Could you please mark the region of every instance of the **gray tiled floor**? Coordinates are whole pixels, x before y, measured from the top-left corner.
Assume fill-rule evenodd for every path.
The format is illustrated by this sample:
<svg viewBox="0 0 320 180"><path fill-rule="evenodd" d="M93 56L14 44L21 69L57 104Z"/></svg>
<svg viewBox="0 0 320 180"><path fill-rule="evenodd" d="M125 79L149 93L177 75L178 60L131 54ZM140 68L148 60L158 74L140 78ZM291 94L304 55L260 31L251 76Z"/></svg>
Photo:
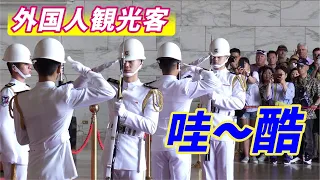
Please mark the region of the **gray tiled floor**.
<svg viewBox="0 0 320 180"><path fill-rule="evenodd" d="M244 164L239 162L235 162L234 167L234 175L235 179L243 179L247 180L248 179L252 180L259 179L320 179L320 167L319 163L314 163L311 165L293 164L286 166L282 164L274 165L268 163L260 164L251 164L253 163ZM79 175L79 179L83 180L90 179L90 142L87 146L79 155L76 155L76 163ZM200 174L201 176L201 169L192 168L192 180L196 180L201 179ZM98 163L98 178L102 180L101 171L101 167ZM100 161L101 154L101 150L99 147L98 156L98 160ZM197 156L193 156L193 163L197 162ZM79 141L78 146L81 145Z"/></svg>
<svg viewBox="0 0 320 180"><path fill-rule="evenodd" d="M255 180L256 179L315 179L319 179L319 169L320 167L318 163L313 163L312 165L294 164L286 166L282 164L274 165L266 163L262 164L251 164L253 163L244 164L239 162L235 162L234 167L234 175L235 179ZM77 166L79 177L78 179L84 179L82 180L90 179L90 150L86 149L79 155L77 155ZM192 167L192 180L197 180L202 178L198 176L201 174L201 170ZM102 180L101 173L101 167L99 165L98 174L98 178ZM197 162L196 156L193 157L193 162ZM99 155L101 152L99 150Z"/></svg>
<svg viewBox="0 0 320 180"><path fill-rule="evenodd" d="M234 175L235 179L246 179L244 180L251 179L253 180L258 179L309 179L319 179L320 175L319 174L320 167L319 163L314 163L311 165L293 164L286 166L282 164L274 165L266 163L264 164L254 164L250 163L246 164L235 162L234 167ZM90 160L91 152L90 150L91 146L89 142L88 144L80 154L74 156L76 160L76 164L79 176L77 179L82 180L86 180L90 179L90 173L91 175L90 166ZM201 173L201 169L192 168L192 180L196 180L201 179L200 175ZM99 146L98 155L98 179L102 179L101 170L100 160L101 154L101 150ZM83 138L80 138L77 145L80 146ZM193 161L195 164L197 156L193 156Z"/></svg>

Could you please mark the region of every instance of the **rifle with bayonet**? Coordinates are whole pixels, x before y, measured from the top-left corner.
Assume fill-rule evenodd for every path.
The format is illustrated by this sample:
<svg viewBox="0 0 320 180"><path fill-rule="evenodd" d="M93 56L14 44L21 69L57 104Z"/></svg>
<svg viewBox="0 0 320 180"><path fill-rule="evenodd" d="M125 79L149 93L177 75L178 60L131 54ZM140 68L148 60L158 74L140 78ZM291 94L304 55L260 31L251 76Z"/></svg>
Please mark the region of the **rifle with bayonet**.
<svg viewBox="0 0 320 180"><path fill-rule="evenodd" d="M107 180L113 180L114 164L116 156L117 144L117 137L119 128L120 120L120 116L115 116L114 120L113 118L111 137L111 141L110 145L111 149L109 152L107 160L108 160L107 164L106 177ZM118 60L120 67L120 78L118 86L117 97L118 100L122 100L123 79L124 67L124 58L125 60L124 53L124 40L123 38L121 58Z"/></svg>

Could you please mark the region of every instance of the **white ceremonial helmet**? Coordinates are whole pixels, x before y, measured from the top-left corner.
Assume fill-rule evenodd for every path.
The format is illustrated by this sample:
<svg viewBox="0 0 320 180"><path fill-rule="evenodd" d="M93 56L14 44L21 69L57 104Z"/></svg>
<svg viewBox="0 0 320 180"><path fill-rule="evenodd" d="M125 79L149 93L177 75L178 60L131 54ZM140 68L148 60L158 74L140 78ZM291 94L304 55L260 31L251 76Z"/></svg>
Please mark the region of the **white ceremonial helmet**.
<svg viewBox="0 0 320 180"><path fill-rule="evenodd" d="M212 54L212 56L230 56L230 46L227 40L223 38L218 38L216 39L215 39L211 42L210 47L210 51Z"/></svg>
<svg viewBox="0 0 320 180"><path fill-rule="evenodd" d="M230 46L227 40L223 38L217 38L212 41L210 45L210 52L211 56L216 57L225 57L225 59L224 63L220 64L216 64L212 65L212 68L217 69L223 66L228 62L228 58L230 57Z"/></svg>
<svg viewBox="0 0 320 180"><path fill-rule="evenodd" d="M23 63L32 64L31 58L31 54L29 49L25 46L21 44L17 43L14 43L7 47L4 54L3 61L13 63Z"/></svg>
<svg viewBox="0 0 320 180"><path fill-rule="evenodd" d="M34 52L33 59L42 58L48 59L61 63L66 63L65 58L65 51L63 46L60 41L57 40L53 38L46 38L41 40L36 44L36 46Z"/></svg>
<svg viewBox="0 0 320 180"><path fill-rule="evenodd" d="M179 46L174 43L170 42L167 42L163 44L159 47L157 54L157 59L164 57L166 57L174 59L180 61L182 61L181 55L181 51L179 47Z"/></svg>
<svg viewBox="0 0 320 180"><path fill-rule="evenodd" d="M118 58L119 60L122 56L122 53L124 53L124 60L127 61L141 60L145 60L146 59L145 54L144 48L142 43L138 40L133 38L132 38L125 40L119 47L118 54Z"/></svg>
<svg viewBox="0 0 320 180"><path fill-rule="evenodd" d="M118 52L118 59L121 59L123 54L124 57L124 60L127 61L144 60L146 59L145 54L144 48L142 43L139 40L132 38L128 39L127 39L122 43L120 44ZM126 77L130 77L134 75L142 68L142 63L134 72L126 73L124 73L125 78Z"/></svg>
<svg viewBox="0 0 320 180"><path fill-rule="evenodd" d="M12 63L23 63L32 64L30 51L27 47L23 45L18 43L13 43L15 44L12 44L6 48L3 59L5 62ZM26 79L32 76L30 75L32 74L25 74L21 72L19 68L14 65L12 65L12 70L18 73L22 78Z"/></svg>

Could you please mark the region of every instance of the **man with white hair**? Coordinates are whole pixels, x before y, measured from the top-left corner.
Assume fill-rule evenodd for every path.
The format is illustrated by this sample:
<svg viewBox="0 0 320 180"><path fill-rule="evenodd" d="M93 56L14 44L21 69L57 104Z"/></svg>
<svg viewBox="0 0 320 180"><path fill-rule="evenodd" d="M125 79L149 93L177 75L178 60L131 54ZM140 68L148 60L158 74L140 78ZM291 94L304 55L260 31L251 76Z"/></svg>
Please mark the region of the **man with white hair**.
<svg viewBox="0 0 320 180"><path fill-rule="evenodd" d="M312 58L308 57L308 48L306 44L307 43L298 43L297 46L297 52L296 52L299 56L300 59L306 59L310 65L315 61Z"/></svg>
<svg viewBox="0 0 320 180"><path fill-rule="evenodd" d="M246 91L246 85L245 81L241 76L230 73L225 66L226 61L227 62L230 55L230 47L228 41L223 38L217 38L212 41L210 45L211 59L211 68L223 84L220 91L213 91L209 94L201 97L200 100L202 107L206 106L213 114L213 125L216 126L225 121L230 120L236 122L235 110L243 109L245 105ZM210 141L210 149L208 155L201 155L202 169L202 179L218 180L222 179L226 180L230 180L234 179L234 158L235 142L226 134L218 139L211 136ZM209 102L208 99L212 99Z"/></svg>
<svg viewBox="0 0 320 180"><path fill-rule="evenodd" d="M259 72L259 69L264 66L266 66L267 56L267 52L263 50L257 50L256 53L256 63L251 65L250 67L251 71L251 72L255 72L253 71Z"/></svg>

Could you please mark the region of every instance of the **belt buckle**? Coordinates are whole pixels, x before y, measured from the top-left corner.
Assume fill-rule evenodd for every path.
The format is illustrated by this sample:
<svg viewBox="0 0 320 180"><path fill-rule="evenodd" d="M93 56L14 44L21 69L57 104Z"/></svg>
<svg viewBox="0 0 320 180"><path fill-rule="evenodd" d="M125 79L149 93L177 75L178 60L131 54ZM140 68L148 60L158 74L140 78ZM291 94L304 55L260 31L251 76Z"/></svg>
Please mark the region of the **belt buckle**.
<svg viewBox="0 0 320 180"><path fill-rule="evenodd" d="M126 126L122 126L124 125L119 124L118 128L118 132L124 134L125 134Z"/></svg>
<svg viewBox="0 0 320 180"><path fill-rule="evenodd" d="M212 112L215 113L219 113L219 109L215 107L212 107Z"/></svg>
<svg viewBox="0 0 320 180"><path fill-rule="evenodd" d="M130 135L131 136L135 136L136 134L136 130L129 128L128 127L121 124L119 124L118 128L118 132L122 134Z"/></svg>
<svg viewBox="0 0 320 180"><path fill-rule="evenodd" d="M137 135L136 134L136 130L133 130L132 135L133 136Z"/></svg>

